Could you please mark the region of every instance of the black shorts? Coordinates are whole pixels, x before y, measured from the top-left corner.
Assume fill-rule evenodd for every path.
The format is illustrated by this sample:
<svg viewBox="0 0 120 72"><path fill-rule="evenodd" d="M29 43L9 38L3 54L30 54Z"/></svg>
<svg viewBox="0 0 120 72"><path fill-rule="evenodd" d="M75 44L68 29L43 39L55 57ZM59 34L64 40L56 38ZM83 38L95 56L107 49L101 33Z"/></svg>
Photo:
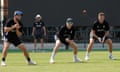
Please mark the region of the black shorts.
<svg viewBox="0 0 120 72"><path fill-rule="evenodd" d="M43 39L44 37L44 35L42 34L35 34L34 37L34 39Z"/></svg>
<svg viewBox="0 0 120 72"><path fill-rule="evenodd" d="M64 38L59 38L59 39L63 44L68 45L70 44L64 40L66 39Z"/></svg>
<svg viewBox="0 0 120 72"><path fill-rule="evenodd" d="M21 44L22 42L20 38L17 37L13 38L8 39L10 38L7 39L6 37L5 40L6 41L13 44L15 46L17 46Z"/></svg>
<svg viewBox="0 0 120 72"><path fill-rule="evenodd" d="M109 39L111 39L108 35L106 38L105 36L105 41ZM93 37L91 37L95 40L99 40L97 38ZM99 38L104 38L102 37L101 37Z"/></svg>
<svg viewBox="0 0 120 72"><path fill-rule="evenodd" d="M91 39L98 40L98 39L93 36L91 32L90 34L90 39L93 38ZM110 38L112 37L108 36L106 37L105 37L105 41L108 39L112 39ZM103 38L104 36L100 36L98 37Z"/></svg>

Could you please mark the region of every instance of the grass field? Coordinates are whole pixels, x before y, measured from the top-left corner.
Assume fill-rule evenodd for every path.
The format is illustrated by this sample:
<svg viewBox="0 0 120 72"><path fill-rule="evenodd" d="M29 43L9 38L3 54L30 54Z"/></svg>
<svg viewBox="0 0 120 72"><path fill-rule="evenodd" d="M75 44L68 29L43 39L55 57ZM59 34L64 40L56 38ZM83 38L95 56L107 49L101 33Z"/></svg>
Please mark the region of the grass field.
<svg viewBox="0 0 120 72"><path fill-rule="evenodd" d="M0 72L120 72L120 52L118 51L113 51L114 56L118 59L116 60L109 60L108 56L108 52L106 51L93 51L91 54L91 59L88 61L84 61L84 60L85 51L79 51L78 57L79 56L83 61L82 63L73 63L72 61L73 55L72 51L65 51L61 52L57 52L59 53L56 56L56 60L55 58L56 63L54 64L49 64L49 60L51 53L52 52L41 52L33 53L31 52L30 54L33 60L37 62L37 65L33 66L30 66L26 64L25 58L24 58L22 53L20 52L11 52L8 54L7 61L7 66L5 67L0 66ZM0 56L1 58L1 54L0 52Z"/></svg>

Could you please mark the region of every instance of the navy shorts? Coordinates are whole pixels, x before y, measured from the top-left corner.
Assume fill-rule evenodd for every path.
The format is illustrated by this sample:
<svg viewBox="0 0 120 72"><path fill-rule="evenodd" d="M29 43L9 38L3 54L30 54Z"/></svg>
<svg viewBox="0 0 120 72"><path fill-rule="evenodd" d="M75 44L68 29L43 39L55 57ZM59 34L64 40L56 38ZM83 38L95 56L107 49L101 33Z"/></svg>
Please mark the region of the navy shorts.
<svg viewBox="0 0 120 72"><path fill-rule="evenodd" d="M91 32L90 34L90 38L94 39L95 40L99 40L93 36ZM112 39L110 38L112 37L108 36L106 37L105 37L105 41L108 39ZM100 36L100 38L103 38L104 36Z"/></svg>
<svg viewBox="0 0 120 72"><path fill-rule="evenodd" d="M44 37L44 35L42 34L35 34L34 37L34 39L43 39Z"/></svg>
<svg viewBox="0 0 120 72"><path fill-rule="evenodd" d="M9 39L5 38L5 42L6 41L13 44L15 46L17 46L21 44L22 42L20 38L16 37L15 38L11 38Z"/></svg>
<svg viewBox="0 0 120 72"><path fill-rule="evenodd" d="M70 44L64 40L66 39L64 38L59 38L59 39L63 44L68 45Z"/></svg>

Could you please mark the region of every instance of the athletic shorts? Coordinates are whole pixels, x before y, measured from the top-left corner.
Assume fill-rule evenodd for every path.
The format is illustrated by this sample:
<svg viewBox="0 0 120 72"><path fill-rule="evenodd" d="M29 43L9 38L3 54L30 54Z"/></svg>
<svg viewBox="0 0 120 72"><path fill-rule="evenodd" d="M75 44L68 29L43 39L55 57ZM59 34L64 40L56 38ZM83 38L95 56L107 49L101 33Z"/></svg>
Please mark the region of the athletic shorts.
<svg viewBox="0 0 120 72"><path fill-rule="evenodd" d="M111 39L108 35L106 38L105 36L105 41L109 39ZM92 39L97 40L99 40L97 38L93 37L92 38ZM99 37L102 38L104 37Z"/></svg>
<svg viewBox="0 0 120 72"><path fill-rule="evenodd" d="M43 39L44 37L44 35L42 34L35 34L34 37L34 39Z"/></svg>
<svg viewBox="0 0 120 72"><path fill-rule="evenodd" d="M5 42L6 41L13 44L13 45L17 47L19 45L22 43L21 39L17 37L13 38L11 38L9 39L5 38Z"/></svg>
<svg viewBox="0 0 120 72"><path fill-rule="evenodd" d="M64 40L66 39L64 38L59 38L59 39L63 44L68 45L70 44Z"/></svg>
<svg viewBox="0 0 120 72"><path fill-rule="evenodd" d="M91 32L90 37L90 39L99 40L93 36ZM106 38L105 36L105 41L108 39L112 39L110 38L112 37L108 36ZM103 38L103 36L99 37L102 38Z"/></svg>

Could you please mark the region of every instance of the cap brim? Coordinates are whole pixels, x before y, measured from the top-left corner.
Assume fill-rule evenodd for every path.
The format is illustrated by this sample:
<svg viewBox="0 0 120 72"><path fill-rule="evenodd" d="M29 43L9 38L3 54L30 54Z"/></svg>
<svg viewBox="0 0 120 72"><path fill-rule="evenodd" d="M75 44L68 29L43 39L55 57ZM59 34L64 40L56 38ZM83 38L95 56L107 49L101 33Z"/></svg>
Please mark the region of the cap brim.
<svg viewBox="0 0 120 72"><path fill-rule="evenodd" d="M66 22L69 24L73 24L73 22Z"/></svg>

